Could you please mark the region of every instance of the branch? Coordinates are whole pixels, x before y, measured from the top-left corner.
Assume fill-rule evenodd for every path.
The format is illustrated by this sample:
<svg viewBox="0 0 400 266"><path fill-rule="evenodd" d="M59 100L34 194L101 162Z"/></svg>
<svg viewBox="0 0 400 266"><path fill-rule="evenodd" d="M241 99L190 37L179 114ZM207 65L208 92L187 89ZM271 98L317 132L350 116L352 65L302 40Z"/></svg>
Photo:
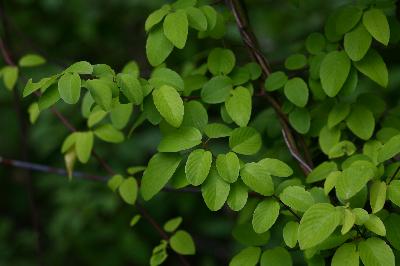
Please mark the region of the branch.
<svg viewBox="0 0 400 266"><path fill-rule="evenodd" d="M250 28L246 14L242 5L241 5L239 0L226 0L226 4L231 10L234 16L238 28L244 42L253 60L259 64L262 70L262 77L264 80L270 75L271 71L268 61L260 50L258 42L254 34ZM279 103L275 98L265 92L261 84L258 94L260 96L264 96L266 99L272 106L277 114L278 118L283 129L282 132L286 144L291 154L298 162L305 175L309 174L312 168L301 155L298 149L285 113L283 112Z"/></svg>

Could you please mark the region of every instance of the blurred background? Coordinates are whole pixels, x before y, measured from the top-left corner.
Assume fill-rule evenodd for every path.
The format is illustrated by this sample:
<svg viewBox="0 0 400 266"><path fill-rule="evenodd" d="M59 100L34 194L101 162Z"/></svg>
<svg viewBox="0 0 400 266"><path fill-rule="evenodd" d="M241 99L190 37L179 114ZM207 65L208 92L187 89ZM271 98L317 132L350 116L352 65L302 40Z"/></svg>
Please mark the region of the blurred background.
<svg viewBox="0 0 400 266"><path fill-rule="evenodd" d="M36 172L29 172L0 164L0 265L16 266L41 265L147 265L153 248L161 239L150 225L141 220L133 229L129 225L130 219L136 214L135 209L126 205L101 182L79 179L68 180L65 176ZM150 68L146 60L144 23L148 14L168 1L152 0L3 0L1 5L3 20L8 28L2 27L1 33L15 59L27 53L38 53L48 58L48 64L24 75L39 78L59 70L64 66L79 60L86 60L92 63L106 63L118 71L130 60L137 60L144 77L149 75ZM271 62L273 69L282 68L282 63L287 55L302 50L305 37L313 31L321 31L325 18L336 7L349 1L325 0L302 0L299 4L289 0L246 0L245 2L254 30L260 41L261 47ZM143 204L160 224L175 216L182 216L184 221L182 227L192 233L197 245L197 255L189 259L193 265L224 265L240 246L231 239L235 214L226 210L215 213L208 211L199 194L171 193L162 193L153 200ZM31 162L63 168L63 162L60 147L68 132L49 110L43 113L36 124L27 126L22 135L17 116L13 94L5 89L1 81L0 86L0 156L12 159L25 159ZM145 123L126 143L119 145L96 144L96 150L117 170L123 172L128 166L145 165L154 152L160 137L158 130ZM184 51L174 52L168 63L170 67L179 70L192 55L214 46L222 45L221 41L199 40L193 35ZM234 23L229 23L224 44L235 50L240 62L246 63L248 59ZM77 106L58 104L57 108L71 120L78 129L86 126ZM392 62L393 82L400 79L398 65L400 53L388 48L384 55L386 61ZM87 166L77 165L76 170L106 176L95 160L91 159ZM22 100L22 117L27 118L27 108L34 99L28 97ZM177 258L172 254L167 265L177 265ZM25 84L21 82L17 86L19 96ZM222 3L214 6L222 11L227 12Z"/></svg>

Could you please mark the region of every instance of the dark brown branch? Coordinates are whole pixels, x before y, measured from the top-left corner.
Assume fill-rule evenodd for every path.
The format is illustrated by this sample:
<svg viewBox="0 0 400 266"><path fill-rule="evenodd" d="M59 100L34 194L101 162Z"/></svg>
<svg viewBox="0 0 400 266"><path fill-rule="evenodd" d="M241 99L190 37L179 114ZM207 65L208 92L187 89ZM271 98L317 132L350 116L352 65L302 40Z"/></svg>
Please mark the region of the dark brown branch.
<svg viewBox="0 0 400 266"><path fill-rule="evenodd" d="M242 38L253 60L259 64L262 70L262 77L264 81L271 72L271 70L268 61L260 50L259 47L258 42L254 34L249 25L246 13L239 0L226 0L226 4L231 10ZM283 129L282 133L286 144L291 154L298 162L305 175L308 175L312 168L301 155L298 149L286 116L282 110L278 101L272 96L266 93L263 88L263 84L261 84L258 94L260 96L264 96L274 109L278 116L278 118Z"/></svg>

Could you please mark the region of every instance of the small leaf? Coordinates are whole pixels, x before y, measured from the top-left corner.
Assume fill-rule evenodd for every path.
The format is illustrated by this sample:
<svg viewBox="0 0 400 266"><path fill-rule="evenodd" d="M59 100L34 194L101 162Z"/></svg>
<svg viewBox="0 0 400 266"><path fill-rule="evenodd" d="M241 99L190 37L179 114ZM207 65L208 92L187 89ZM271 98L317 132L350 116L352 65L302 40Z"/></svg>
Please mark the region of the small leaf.
<svg viewBox="0 0 400 266"><path fill-rule="evenodd" d="M101 126L96 128L94 131L95 135L100 139L107 142L114 143L119 143L125 140L123 139L125 138L122 132L116 129L112 126L109 124L105 124Z"/></svg>
<svg viewBox="0 0 400 266"><path fill-rule="evenodd" d="M319 244L329 237L334 231L341 221L341 216L339 211L335 207L330 204L326 203L317 203L309 208L305 213L302 218L299 226L298 233L300 247L302 250L306 249L311 248Z"/></svg>
<svg viewBox="0 0 400 266"><path fill-rule="evenodd" d="M240 175L244 183L250 188L254 191L260 194L265 196L269 196L273 195L274 191L274 184L271 177L269 173L261 164L257 163L248 163L240 170Z"/></svg>
<svg viewBox="0 0 400 266"><path fill-rule="evenodd" d="M386 234L386 230L385 226L382 221L379 217L373 214L372 213L369 217L369 218L364 224L365 227L370 231L376 234L381 236L385 236Z"/></svg>
<svg viewBox="0 0 400 266"><path fill-rule="evenodd" d="M348 57L344 51L332 51L325 56L321 64L320 71L320 75L322 87L325 92L329 97L333 97L337 95L344 84L349 74L351 65Z"/></svg>
<svg viewBox="0 0 400 266"><path fill-rule="evenodd" d="M203 198L208 208L212 211L216 211L222 208L222 207L226 201L229 194L230 189L230 185L223 180L218 174L217 170L212 166L210 173L205 182L202 186L201 190Z"/></svg>
<svg viewBox="0 0 400 266"><path fill-rule="evenodd" d="M347 54L350 58L350 59L354 61L358 61L360 60L365 56L369 49L372 41L372 37L371 36L362 24L358 26L352 31L348 33L344 36L344 48Z"/></svg>
<svg viewBox="0 0 400 266"><path fill-rule="evenodd" d="M123 176L118 174L113 176L107 181L108 188L109 187L114 193L117 190L124 180Z"/></svg>
<svg viewBox="0 0 400 266"><path fill-rule="evenodd" d="M169 241L172 249L179 254L186 255L194 255L195 253L195 245L193 240L189 233L183 230L179 230L171 237Z"/></svg>
<svg viewBox="0 0 400 266"><path fill-rule="evenodd" d="M3 81L6 88L11 91L14 87L15 86L18 79L19 71L17 67L13 66L6 66L2 69L1 73L3 77Z"/></svg>
<svg viewBox="0 0 400 266"><path fill-rule="evenodd" d="M331 129L337 125L345 119L349 114L351 109L350 104L344 102L340 102L333 107L330 112L329 111L327 126L328 124L329 129Z"/></svg>
<svg viewBox="0 0 400 266"><path fill-rule="evenodd" d="M187 39L188 31L188 21L186 13L184 10L179 10L173 13L169 13L165 18L163 24L164 33L167 39L175 46L180 49L184 48Z"/></svg>
<svg viewBox="0 0 400 266"><path fill-rule="evenodd" d="M204 133L210 138L216 138L227 137L231 135L232 129L225 125L220 123L212 123L207 125L206 125L204 129Z"/></svg>
<svg viewBox="0 0 400 266"><path fill-rule="evenodd" d="M370 204L372 211L372 213L376 213L383 209L386 199L386 193L387 187L385 182L379 181L374 181L370 188Z"/></svg>
<svg viewBox="0 0 400 266"><path fill-rule="evenodd" d="M396 205L400 207L400 180L394 180L389 184L387 194L388 192L388 199L394 203Z"/></svg>
<svg viewBox="0 0 400 266"><path fill-rule="evenodd" d="M347 209L345 209L344 212L343 223L341 231L341 234L344 235L350 231L353 227L355 223L356 219L356 215L351 211Z"/></svg>
<svg viewBox="0 0 400 266"><path fill-rule="evenodd" d="M290 221L284 226L283 231L283 238L285 243L289 248L293 248L296 246L298 239L298 229L299 225L298 223L293 221Z"/></svg>
<svg viewBox="0 0 400 266"><path fill-rule="evenodd" d="M235 65L236 60L234 54L231 50L227 49L218 48L214 48L210 53L208 57L207 64L209 70L214 76L221 75L226 75L230 73Z"/></svg>
<svg viewBox="0 0 400 266"><path fill-rule="evenodd" d="M80 61L73 64L66 69L65 70L64 72L74 73L81 74L92 74L93 72L93 67L89 62L85 61Z"/></svg>
<svg viewBox="0 0 400 266"><path fill-rule="evenodd" d="M382 10L373 8L365 12L363 16L363 23L366 28L368 31L376 40L385 45L388 45L390 37L390 30L388 22L386 17Z"/></svg>
<svg viewBox="0 0 400 266"><path fill-rule="evenodd" d="M395 266L395 258L392 249L384 242L386 241L373 237L359 243L358 248L361 260L365 266Z"/></svg>
<svg viewBox="0 0 400 266"><path fill-rule="evenodd" d="M157 109L163 118L170 124L175 127L179 127L183 121L184 111L184 107L183 102L178 93L172 86L165 85L153 91L153 97L154 103Z"/></svg>
<svg viewBox="0 0 400 266"><path fill-rule="evenodd" d="M184 89L184 82L181 76L176 72L168 68L164 67L159 67L153 71L150 80L149 78L149 83L156 88L160 88L164 85L168 85L175 88L175 89L179 91L183 91Z"/></svg>
<svg viewBox="0 0 400 266"><path fill-rule="evenodd" d="M295 108L289 114L289 121L291 126L298 132L302 134L306 134L309 131L311 123L311 118L310 114L306 108Z"/></svg>
<svg viewBox="0 0 400 266"><path fill-rule="evenodd" d="M69 104L74 104L78 102L80 97L81 89L81 80L79 75L75 73L71 73L73 74L67 72L67 73L63 74L59 80L58 83L58 89L60 96L64 101L65 102Z"/></svg>
<svg viewBox="0 0 400 266"><path fill-rule="evenodd" d="M230 183L234 183L237 179L239 175L240 166L239 161L239 159L235 153L231 152L230 152L225 155L226 154L219 154L216 161L216 167L219 174L226 182Z"/></svg>
<svg viewBox="0 0 400 266"><path fill-rule="evenodd" d="M228 206L234 211L238 211L242 209L245 205L247 203L248 195L248 190L246 186L240 181L238 181L231 185L230 191L229 194L227 201Z"/></svg>
<svg viewBox="0 0 400 266"><path fill-rule="evenodd" d="M208 122L208 115L207 111L203 105L203 104L197 101L190 101L184 103L184 116L182 124L182 126L187 126L194 127L200 130L201 132L205 128Z"/></svg>
<svg viewBox="0 0 400 266"><path fill-rule="evenodd" d="M241 251L233 257L229 264L229 266L244 266L242 265L251 266L255 266L258 262L260 257L261 251L262 250L258 247L247 247Z"/></svg>
<svg viewBox="0 0 400 266"><path fill-rule="evenodd" d="M182 127L178 129L175 129L163 138L158 146L158 152L176 152L189 149L201 143L202 136L199 130L195 128L191 127Z"/></svg>
<svg viewBox="0 0 400 266"><path fill-rule="evenodd" d="M202 149L198 149L191 152L186 163L185 169L186 177L189 183L195 186L201 185L207 177L209 173L211 167L212 159L212 155L210 151L206 151Z"/></svg>
<svg viewBox="0 0 400 266"><path fill-rule="evenodd" d="M88 86L89 91L91 95L95 101L103 110L108 111L111 109L112 97L112 93L111 89L105 81L98 79L94 79L96 80L90 80L86 81L86 85Z"/></svg>
<svg viewBox="0 0 400 266"><path fill-rule="evenodd" d="M232 133L229 139L229 145L231 149L235 152L239 154L247 155L251 155L257 153L261 147L262 141L261 142L261 137L257 130L253 128L249 127L245 127L241 128L236 128Z"/></svg>
<svg viewBox="0 0 400 266"><path fill-rule="evenodd" d="M359 21L360 20L362 15L362 11L361 9L357 7L352 5L349 5L339 9L336 20L336 32L339 34L343 34L349 31L355 26L356 26Z"/></svg>
<svg viewBox="0 0 400 266"><path fill-rule="evenodd" d="M206 16L207 22L207 30L209 30L209 31L215 28L217 21L217 13L215 9L212 6L208 5L204 5L200 7L200 9L204 14Z"/></svg>
<svg viewBox="0 0 400 266"><path fill-rule="evenodd" d="M305 45L308 52L312 54L316 55L323 51L324 47L325 49L326 42L325 37L320 33L312 33L307 37Z"/></svg>
<svg viewBox="0 0 400 266"><path fill-rule="evenodd" d="M289 266L293 265L292 259L290 254L285 248L281 247L276 247L274 248L265 250L262 255L260 261L260 266L267 266L271 265L278 266Z"/></svg>
<svg viewBox="0 0 400 266"><path fill-rule="evenodd" d="M279 177L288 177L292 175L293 171L290 166L285 163L284 162L277 159L271 158L266 158L259 161L259 164L263 166L271 175Z"/></svg>
<svg viewBox="0 0 400 266"><path fill-rule="evenodd" d="M368 109L361 105L353 105L350 115L347 117L346 122L348 128L358 137L364 140L366 140L370 139L374 131L375 125L375 119L372 112Z"/></svg>
<svg viewBox="0 0 400 266"><path fill-rule="evenodd" d="M138 189L138 185L136 179L132 178L134 177L129 177L122 182L119 187L119 192L122 199L127 203L131 205L134 205L136 201L137 197Z"/></svg>
<svg viewBox="0 0 400 266"><path fill-rule="evenodd" d="M379 85L383 87L386 87L388 83L388 71L385 63L379 53L374 50L375 49L370 49L366 55L359 61L355 62L355 66L358 70L359 71L368 77Z"/></svg>
<svg viewBox="0 0 400 266"><path fill-rule="evenodd" d="M231 90L231 95L224 104L229 115L236 124L244 128L248 123L250 119L252 106L252 102L251 95L248 89L243 87L239 87L232 91Z"/></svg>
<svg viewBox="0 0 400 266"><path fill-rule="evenodd" d="M388 160L394 157L398 154L400 153L400 135L396 135L388 140L378 152L378 162L383 162Z"/></svg>
<svg viewBox="0 0 400 266"><path fill-rule="evenodd" d="M321 149L324 153L328 155L330 151L335 145L339 143L341 135L341 131L340 131L339 127L335 127L331 129L330 129L326 126L325 126L320 130L319 137L319 145Z"/></svg>
<svg viewBox="0 0 400 266"><path fill-rule="evenodd" d="M167 15L170 10L170 6L168 5L166 5L161 8L156 10L150 14L147 18L145 22L145 30L147 31L151 30L154 26L161 22L166 15Z"/></svg>
<svg viewBox="0 0 400 266"><path fill-rule="evenodd" d="M265 81L265 87L266 91L273 91L277 90L281 88L285 85L288 80L288 79L287 75L283 72L282 71L278 71L270 74Z"/></svg>
<svg viewBox="0 0 400 266"><path fill-rule="evenodd" d="M295 70L300 69L306 66L307 62L307 58L302 54L293 54L286 59L284 64L286 69L291 70Z"/></svg>
<svg viewBox="0 0 400 266"><path fill-rule="evenodd" d="M156 27L155 29L151 30L148 36L146 44L146 54L149 62L152 66L156 66L159 65L165 61L172 51L174 46L165 36L162 27Z"/></svg>
<svg viewBox="0 0 400 266"><path fill-rule="evenodd" d="M285 84L284 89L284 93L285 95L288 99L290 101L294 104L299 107L303 107L307 104L309 95L309 91L307 85L304 81L303 79L296 77L291 79Z"/></svg>
<svg viewBox="0 0 400 266"><path fill-rule="evenodd" d="M311 171L311 173L307 176L306 181L308 183L312 183L320 181L326 179L329 174L334 171L338 170L337 166L335 162L323 162Z"/></svg>
<svg viewBox="0 0 400 266"><path fill-rule="evenodd" d="M129 225L131 226L129 227L132 227L136 225L139 221L141 219L141 215L138 214L133 217L132 218Z"/></svg>
<svg viewBox="0 0 400 266"><path fill-rule="evenodd" d="M77 156L80 162L85 163L89 160L92 151L93 145L93 133L91 132L77 132L76 134L76 138L75 147Z"/></svg>
<svg viewBox="0 0 400 266"><path fill-rule="evenodd" d="M140 105L143 101L143 94L142 87L139 81L136 77L131 74L130 74L121 73L117 75L117 81L118 85L121 89L122 92L129 101L136 105Z"/></svg>
<svg viewBox="0 0 400 266"><path fill-rule="evenodd" d="M206 103L215 104L225 102L225 100L229 97L231 89L232 89L232 81L229 77L223 76L217 76L212 78L207 82L203 85L203 87L201 91L201 96L202 100Z"/></svg>
<svg viewBox="0 0 400 266"><path fill-rule="evenodd" d="M182 222L182 217L176 217L166 222L163 227L165 231L170 233L175 231L179 226Z"/></svg>
<svg viewBox="0 0 400 266"><path fill-rule="evenodd" d="M18 64L22 67L32 67L44 64L46 61L42 56L35 54L27 54L20 59Z"/></svg>
<svg viewBox="0 0 400 266"><path fill-rule="evenodd" d="M258 204L254 212L252 222L253 227L255 232L259 234L268 231L275 223L279 215L280 207L279 203L273 199L270 198L262 201Z"/></svg>
<svg viewBox="0 0 400 266"><path fill-rule="evenodd" d="M313 198L311 194L302 187L298 186L290 186L286 188L285 188L281 194L279 196L282 202L291 208L297 211L304 212L307 210L315 203Z"/></svg>
<svg viewBox="0 0 400 266"><path fill-rule="evenodd" d="M357 252L357 248L355 244L353 243L345 243L337 249L332 259L332 266L344 266L342 265L351 266L358 266L359 264L359 253Z"/></svg>
<svg viewBox="0 0 400 266"><path fill-rule="evenodd" d="M70 180L72 180L74 167L76 160L76 154L75 150L70 150L70 151L65 153L64 158L64 160L69 181Z"/></svg>
<svg viewBox="0 0 400 266"><path fill-rule="evenodd" d="M166 153L156 153L150 160L148 164L147 168L144 172L141 182L141 193L144 200L149 200L163 188L172 176L176 170L182 158L178 154Z"/></svg>
<svg viewBox="0 0 400 266"><path fill-rule="evenodd" d="M199 31L203 31L207 30L207 19L205 14L198 8L192 7L187 7L189 8L185 9L188 18L189 24L190 26L195 29Z"/></svg>

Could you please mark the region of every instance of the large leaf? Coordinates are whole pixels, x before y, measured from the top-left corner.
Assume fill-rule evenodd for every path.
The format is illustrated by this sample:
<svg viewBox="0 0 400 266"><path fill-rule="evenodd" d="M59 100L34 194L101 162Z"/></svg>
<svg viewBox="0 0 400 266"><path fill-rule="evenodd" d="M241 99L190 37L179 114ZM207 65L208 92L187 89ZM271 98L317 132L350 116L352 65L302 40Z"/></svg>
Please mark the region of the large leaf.
<svg viewBox="0 0 400 266"><path fill-rule="evenodd" d="M368 109L365 107L361 105L354 105L352 108L350 115L347 117L346 122L348 128L358 137L364 140L366 140L370 139L374 131L375 125L375 119L372 112Z"/></svg>
<svg viewBox="0 0 400 266"><path fill-rule="evenodd" d="M242 209L245 205L247 203L248 195L248 188L240 181L238 181L231 185L231 186L229 194L227 201L228 206L234 211L238 211Z"/></svg>
<svg viewBox="0 0 400 266"><path fill-rule="evenodd" d="M141 194L145 200L149 200L163 188L172 176L176 170L181 160L181 156L177 154L163 153L157 153L151 158L145 171L144 172L143 177L141 181Z"/></svg>
<svg viewBox="0 0 400 266"><path fill-rule="evenodd" d="M24 56L19 60L18 65L22 67L32 67L44 64L46 61L42 56L35 54L28 54Z"/></svg>
<svg viewBox="0 0 400 266"><path fill-rule="evenodd" d="M88 87L90 94L95 101L103 110L108 111L111 109L112 99L112 91L108 84L108 83L103 80L97 79L93 79L95 80L89 80L86 82L86 86Z"/></svg>
<svg viewBox="0 0 400 266"><path fill-rule="evenodd" d="M386 200L386 196L387 186L385 182L379 181L374 181L370 188L370 204L372 211L372 213L376 213L381 210L383 209Z"/></svg>
<svg viewBox="0 0 400 266"><path fill-rule="evenodd" d="M79 75L75 73L69 73L67 72L62 75L58 82L58 89L60 96L64 101L65 102L69 104L74 104L78 102L80 97L81 89L81 80Z"/></svg>
<svg viewBox="0 0 400 266"><path fill-rule="evenodd" d="M383 87L386 87L388 83L388 71L385 63L379 53L375 51L375 50L371 48L365 56L359 61L355 62L355 67L362 73L378 84Z"/></svg>
<svg viewBox="0 0 400 266"><path fill-rule="evenodd" d="M192 101L184 103L184 115L183 119L182 126L187 126L194 127L202 131L206 126L208 122L208 115L207 111L203 105L203 104L197 101Z"/></svg>
<svg viewBox="0 0 400 266"><path fill-rule="evenodd" d="M189 7L185 9L185 13L186 12L188 18L189 24L191 27L199 31L203 31L207 30L207 20L206 16L201 10L201 9L193 7Z"/></svg>
<svg viewBox="0 0 400 266"><path fill-rule="evenodd" d="M254 191L260 194L265 196L269 196L273 195L274 191L274 185L271 177L269 173L261 164L257 163L248 163L240 170L240 175L244 183L250 188Z"/></svg>
<svg viewBox="0 0 400 266"><path fill-rule="evenodd" d="M347 54L350 58L350 59L354 61L358 61L362 59L365 55L369 49L372 41L372 37L371 36L362 24L361 24L352 31L346 34L344 38L344 48Z"/></svg>
<svg viewBox="0 0 400 266"><path fill-rule="evenodd" d="M127 74L121 73L117 75L117 80L119 87L120 87L122 92L126 97L129 101L136 105L138 105L142 103L143 99L143 94L142 87L139 81L136 77L131 74Z"/></svg>
<svg viewBox="0 0 400 266"><path fill-rule="evenodd" d="M253 128L249 127L244 127L242 128L238 128L234 130L233 131L229 139L229 145L231 149L237 153L245 155L251 155L257 153L261 147L262 143L261 137L257 130Z"/></svg>
<svg viewBox="0 0 400 266"><path fill-rule="evenodd" d="M162 87L153 91L153 100L156 107L159 112L164 119L170 124L175 127L179 127L183 121L184 111L184 107L183 102L178 93L173 87L167 85L163 85Z"/></svg>
<svg viewBox="0 0 400 266"><path fill-rule="evenodd" d="M350 71L350 65L351 67L350 61L348 57L344 51L333 51L327 54L321 64L320 71L320 75L322 87L325 92L329 97L333 97L337 95L340 90L343 86L347 78Z"/></svg>
<svg viewBox="0 0 400 266"><path fill-rule="evenodd" d="M392 249L386 244L384 240L373 237L359 243L358 248L360 255L362 261L365 266L395 266L395 258Z"/></svg>
<svg viewBox="0 0 400 266"><path fill-rule="evenodd" d="M388 192L388 199L394 203L396 205L400 207L400 180L394 180L389 184L387 194Z"/></svg>
<svg viewBox="0 0 400 266"><path fill-rule="evenodd" d="M147 31L151 30L154 26L161 22L163 19L168 13L170 9L170 5L166 5L161 8L156 10L150 14L147 18L145 22L145 30Z"/></svg>
<svg viewBox="0 0 400 266"><path fill-rule="evenodd" d="M179 91L183 91L184 89L184 82L182 78L179 74L172 70L168 68L164 67L159 67L152 72L151 77L149 80L149 83L156 88L159 88L164 85L168 85L175 88L175 89Z"/></svg>
<svg viewBox="0 0 400 266"><path fill-rule="evenodd" d="M75 147L76 153L78 158L80 162L85 163L89 160L92 151L93 145L93 133L91 132L77 132L76 134Z"/></svg>
<svg viewBox="0 0 400 266"><path fill-rule="evenodd" d="M308 100L309 92L307 84L305 83L303 79L296 77L295 77L286 82L286 83L284 87L284 93L287 98L294 104L299 107L303 107L307 104Z"/></svg>
<svg viewBox="0 0 400 266"><path fill-rule="evenodd" d="M232 81L229 77L223 76L216 76L211 79L206 83L203 86L201 93L201 97L204 102L212 104L220 103L225 101L228 97L232 88Z"/></svg>
<svg viewBox="0 0 400 266"><path fill-rule="evenodd" d="M219 123L212 123L205 126L204 131L205 134L210 138L216 138L227 137L231 135L232 129L229 127L223 124Z"/></svg>
<svg viewBox="0 0 400 266"><path fill-rule="evenodd" d="M231 50L227 49L218 48L214 48L210 53L208 57L207 63L209 70L214 76L221 75L226 75L230 73L234 67L236 61L234 53Z"/></svg>
<svg viewBox="0 0 400 266"><path fill-rule="evenodd" d="M169 14L165 17L163 25L164 33L167 39L178 48L180 49L184 48L184 47L186 43L188 32L188 21L186 13L184 10L179 10L177 11Z"/></svg>
<svg viewBox="0 0 400 266"><path fill-rule="evenodd" d="M193 240L190 234L187 232L183 230L179 230L169 239L169 243L170 243L172 249L179 254L186 255L191 255L195 254L195 245Z"/></svg>
<svg viewBox="0 0 400 266"><path fill-rule="evenodd" d="M255 266L258 262L260 257L261 251L262 250L258 247L247 247L241 251L233 257L229 264L229 266L244 266L242 265L251 266Z"/></svg>
<svg viewBox="0 0 400 266"><path fill-rule="evenodd" d="M151 30L148 36L146 44L146 54L149 62L152 66L156 66L159 65L165 61L172 51L174 46L173 45L165 36L162 27L156 27L155 29Z"/></svg>
<svg viewBox="0 0 400 266"><path fill-rule="evenodd" d="M378 152L378 162L383 162L388 160L400 153L400 135L396 135L388 140Z"/></svg>
<svg viewBox="0 0 400 266"><path fill-rule="evenodd" d="M226 201L229 194L230 189L230 185L221 178L218 174L217 170L213 167L212 167L209 175L206 180L202 185L201 190L203 198L208 208L212 211L216 211L222 208L222 207Z"/></svg>
<svg viewBox="0 0 400 266"><path fill-rule="evenodd" d="M308 183L319 182L317 181L325 180L331 172L335 171L338 169L336 163L334 162L324 162L322 163L312 170L312 172L307 176L306 181Z"/></svg>
<svg viewBox="0 0 400 266"><path fill-rule="evenodd" d="M239 87L232 91L231 92L231 96L227 100L225 104L227 112L234 122L241 127L245 127L248 123L250 119L252 106L251 94L250 94L249 90L243 87Z"/></svg>
<svg viewBox="0 0 400 266"><path fill-rule="evenodd" d="M282 202L293 209L301 212L305 212L308 209L315 203L313 198L310 192L306 191L303 187L297 186L290 186L286 188L285 188L281 194L279 196Z"/></svg>
<svg viewBox="0 0 400 266"><path fill-rule="evenodd" d="M361 18L362 14L362 10L356 6L350 5L348 5L338 10L336 21L336 32L339 34L343 34L347 32L353 28L358 23Z"/></svg>
<svg viewBox="0 0 400 266"><path fill-rule="evenodd" d="M390 35L390 31L389 24L385 15L383 11L382 10L373 8L365 12L363 16L363 23L366 28L371 35L378 41L385 45L389 44Z"/></svg>
<svg viewBox="0 0 400 266"><path fill-rule="evenodd" d="M255 232L260 234L265 232L269 230L275 223L279 215L280 208L280 204L275 200L271 198L264 200L259 203L256 208L253 215L252 224Z"/></svg>
<svg viewBox="0 0 400 266"><path fill-rule="evenodd" d="M202 136L199 130L195 128L191 127L180 127L182 128L171 130L173 131L169 133L164 137L162 138L160 143L158 146L158 152L176 152L189 149L201 143Z"/></svg>
<svg viewBox="0 0 400 266"><path fill-rule="evenodd" d="M342 265L351 266L358 266L359 264L359 253L357 252L357 248L355 244L353 243L346 243L337 249L332 259L332 266L344 266Z"/></svg>
<svg viewBox="0 0 400 266"><path fill-rule="evenodd" d="M185 169L186 177L189 183L195 186L202 184L208 175L211 167L212 159L212 155L210 151L206 151L202 149L198 149L191 152L186 163Z"/></svg>
<svg viewBox="0 0 400 266"><path fill-rule="evenodd" d="M259 161L259 165L260 163L271 175L279 177L288 177L292 175L293 171L290 166L285 163L284 162L277 159L271 158L266 158Z"/></svg>
<svg viewBox="0 0 400 266"><path fill-rule="evenodd" d="M292 259L290 254L285 248L281 247L276 247L274 248L265 250L262 255L260 261L260 266L289 266L293 265Z"/></svg>
<svg viewBox="0 0 400 266"><path fill-rule="evenodd" d="M293 221L290 221L284 226L283 231L283 238L285 243L289 248L293 248L296 246L298 239L298 229L299 225L297 222Z"/></svg>
<svg viewBox="0 0 400 266"><path fill-rule="evenodd" d="M231 152L230 152L226 154L219 154L217 157L216 163L216 167L220 176L227 182L230 183L234 183L237 179L239 175L240 166L239 159L235 153Z"/></svg>
<svg viewBox="0 0 400 266"><path fill-rule="evenodd" d="M330 204L326 203L318 203L309 208L305 213L302 218L299 227L298 235L300 247L302 250L310 248L315 246L319 244L329 237L340 223L341 221L341 215L340 211Z"/></svg>

